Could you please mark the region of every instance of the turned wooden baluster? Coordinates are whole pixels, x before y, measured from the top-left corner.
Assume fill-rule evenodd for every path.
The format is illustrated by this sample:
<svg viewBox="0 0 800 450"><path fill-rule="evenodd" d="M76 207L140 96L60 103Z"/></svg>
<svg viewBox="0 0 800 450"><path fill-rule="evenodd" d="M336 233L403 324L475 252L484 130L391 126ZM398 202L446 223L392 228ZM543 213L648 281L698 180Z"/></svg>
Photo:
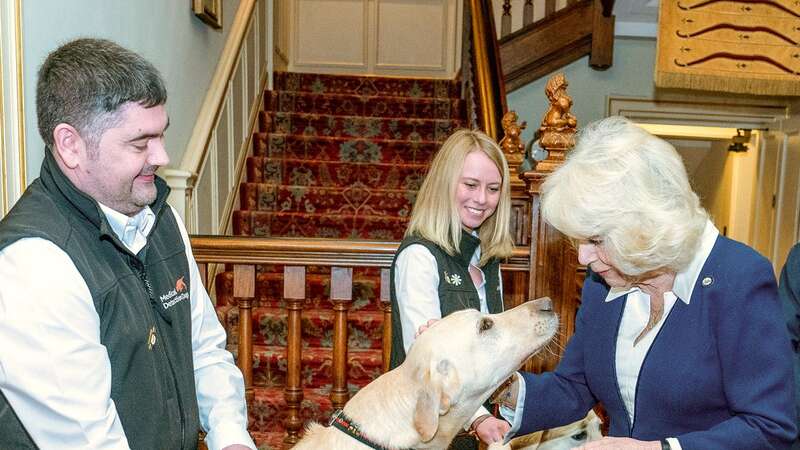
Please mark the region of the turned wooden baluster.
<svg viewBox="0 0 800 450"><path fill-rule="evenodd" d="M534 9L533 0L525 0L523 8L523 26L530 25L533 21L534 13Z"/></svg>
<svg viewBox="0 0 800 450"><path fill-rule="evenodd" d="M556 0L545 0L545 7L544 16L547 17L553 14L556 10Z"/></svg>
<svg viewBox="0 0 800 450"><path fill-rule="evenodd" d="M233 295L238 304L239 318L238 365L243 375L245 386L245 397L247 402L251 404L253 397L252 374L253 358L252 325L252 307L255 294L255 271L253 265L234 265L234 272Z"/></svg>
<svg viewBox="0 0 800 450"><path fill-rule="evenodd" d="M304 422L299 414L303 397L303 392L300 379L301 371L301 322L302 302L305 298L305 267L299 266L284 266L284 298L287 305L287 367L286 386L284 390L284 395L287 406L287 414L284 424L287 434L283 442L293 444L299 440L299 434Z"/></svg>
<svg viewBox="0 0 800 450"><path fill-rule="evenodd" d="M503 11L501 19L501 37L505 37L506 35L510 34L511 30L511 10L512 6L511 4L511 0L504 0L502 8L503 8Z"/></svg>
<svg viewBox="0 0 800 450"><path fill-rule="evenodd" d="M382 370L385 374L389 369L392 340L392 314L390 298L390 269L384 267L381 272L380 300L383 313L382 355Z"/></svg>
<svg viewBox="0 0 800 450"><path fill-rule="evenodd" d="M333 362L333 379L330 397L334 409L342 408L349 398L349 393L347 385L347 348L348 344L347 311L352 300L352 268L331 267L331 273L330 294L334 312Z"/></svg>

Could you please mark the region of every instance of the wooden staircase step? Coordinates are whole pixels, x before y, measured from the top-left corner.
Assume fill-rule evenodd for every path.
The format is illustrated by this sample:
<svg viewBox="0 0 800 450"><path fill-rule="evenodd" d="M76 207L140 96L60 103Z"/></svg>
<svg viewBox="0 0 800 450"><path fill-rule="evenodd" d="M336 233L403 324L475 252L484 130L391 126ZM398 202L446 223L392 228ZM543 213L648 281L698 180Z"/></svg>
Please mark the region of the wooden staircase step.
<svg viewBox="0 0 800 450"><path fill-rule="evenodd" d="M245 211L293 212L308 214L322 214L345 215L349 214L404 217L409 216L416 196L416 189L395 189L373 188L361 182L357 182L345 187L290 185L280 185L265 183L248 183L240 184L240 210Z"/></svg>
<svg viewBox="0 0 800 450"><path fill-rule="evenodd" d="M374 96L365 96L346 94L319 94L304 92L280 91L268 91L264 96L264 109L269 111L282 112L296 112L342 116L355 116L381 118L408 118L451 119L463 117L464 112L464 101L459 99L438 99Z"/></svg>
<svg viewBox="0 0 800 450"><path fill-rule="evenodd" d="M323 136L319 137L299 135L288 135L276 133L260 133L253 135L253 157L278 157L322 161L340 161L374 163L387 163L428 164L439 147L441 143L433 141L400 140L372 138L335 137Z"/></svg>
<svg viewBox="0 0 800 450"><path fill-rule="evenodd" d="M460 82L455 80L421 79L411 79L365 76L332 75L304 73L274 72L274 86L276 90L281 90L316 93L321 94L344 94L398 96L414 98L460 98Z"/></svg>
<svg viewBox="0 0 800 450"><path fill-rule="evenodd" d="M443 119L421 118L387 118L348 116L339 116L298 112L272 112L262 111L259 115L259 126L261 131L303 136L328 137L373 138L418 141L444 141L453 131L464 126L464 122L458 118Z"/></svg>
<svg viewBox="0 0 800 450"><path fill-rule="evenodd" d="M294 185L301 184L305 186L328 187L350 186L359 183L374 189L393 189L418 190L427 171L427 165L410 163L384 163L316 160L306 160L293 158L265 157L249 157L246 162L247 183Z"/></svg>
<svg viewBox="0 0 800 450"><path fill-rule="evenodd" d="M308 236L344 239L367 239L389 241L397 241L401 240L408 222L408 218L366 214L340 214L288 212L250 211L236 210L233 216L233 229L235 235L302 237Z"/></svg>

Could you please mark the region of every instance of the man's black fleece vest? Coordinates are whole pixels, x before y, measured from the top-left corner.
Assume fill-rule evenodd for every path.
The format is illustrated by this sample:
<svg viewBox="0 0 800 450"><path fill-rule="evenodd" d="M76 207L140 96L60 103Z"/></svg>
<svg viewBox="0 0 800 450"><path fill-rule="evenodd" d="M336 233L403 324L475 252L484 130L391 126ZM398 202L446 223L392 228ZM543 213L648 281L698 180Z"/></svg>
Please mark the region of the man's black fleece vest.
<svg viewBox="0 0 800 450"><path fill-rule="evenodd" d="M433 255L437 264L439 279L438 292L442 317L463 309L475 309L480 310L480 298L469 273L469 263L476 249L480 244L480 239L462 230L459 253L451 256L433 242L417 237L407 237L401 243L395 255L390 274L391 280L390 296L392 309L395 313L392 322L392 346L390 362L390 368L394 368L400 365L406 356L403 344L402 328L398 314L394 271L397 256L407 247L414 244L424 245ZM499 283L499 263L498 259L492 259L482 268L486 281L485 289L487 298L487 305L490 313L497 313L502 311L503 307Z"/></svg>
<svg viewBox="0 0 800 450"><path fill-rule="evenodd" d="M164 181L156 178L158 197L151 207L157 217L145 247L136 255L130 253L113 232L97 202L79 191L63 174L47 150L41 173L0 225L0 250L22 238L39 237L50 241L59 247L71 258L87 285L100 320L100 342L107 348L111 366L111 395L130 446L134 449L196 449L199 420L193 371L189 290L189 268L178 226L165 201L169 190ZM4 396L0 396L0 449L17 449L36 448ZM47 273L41 273L42 282L47 283ZM38 359L44 355L30 355ZM35 426L47 427L46 423Z"/></svg>

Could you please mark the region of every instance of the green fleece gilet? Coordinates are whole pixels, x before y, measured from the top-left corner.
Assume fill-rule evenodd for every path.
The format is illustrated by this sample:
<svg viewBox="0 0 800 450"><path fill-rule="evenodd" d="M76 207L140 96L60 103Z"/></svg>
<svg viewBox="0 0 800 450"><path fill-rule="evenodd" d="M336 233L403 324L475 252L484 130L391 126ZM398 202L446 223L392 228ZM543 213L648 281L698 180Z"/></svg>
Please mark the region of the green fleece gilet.
<svg viewBox="0 0 800 450"><path fill-rule="evenodd" d="M408 245L419 244L425 246L435 258L439 277L438 292L442 317L463 309L480 309L480 298L469 273L469 265L476 248L480 245L480 239L462 230L458 254L450 255L433 242L414 236L405 238L401 243L395 255L390 272L391 283L390 296L392 311L392 344L390 362L390 368L395 368L403 362L406 356L403 343L402 330L398 309L395 281L395 265L397 257ZM500 313L503 307L499 275L499 260L493 259L482 267L486 282L485 289L489 313Z"/></svg>

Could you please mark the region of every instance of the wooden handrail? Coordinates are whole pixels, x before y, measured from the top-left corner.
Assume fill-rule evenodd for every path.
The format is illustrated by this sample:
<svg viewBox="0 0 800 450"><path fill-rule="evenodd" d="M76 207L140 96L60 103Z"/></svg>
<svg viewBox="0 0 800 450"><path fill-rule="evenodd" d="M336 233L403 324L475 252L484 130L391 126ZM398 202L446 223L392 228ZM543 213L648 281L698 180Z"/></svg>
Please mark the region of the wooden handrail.
<svg viewBox="0 0 800 450"><path fill-rule="evenodd" d="M204 160L215 123L223 105L223 101L230 81L233 77L237 59L249 26L252 12L258 0L241 0L222 53L196 121L188 144L180 165L181 169L197 175Z"/></svg>
<svg viewBox="0 0 800 450"><path fill-rule="evenodd" d="M474 62L472 66L474 70L474 81L477 92L477 100L478 108L477 115L480 128L497 142L502 136L501 119L507 110L506 95L503 74L501 65L491 4L491 0L470 0L471 36Z"/></svg>
<svg viewBox="0 0 800 450"><path fill-rule="evenodd" d="M356 267L389 267L400 242L357 240L344 240L321 238L266 238L194 235L191 239L192 250L197 263L255 264L278 264ZM529 271L530 248L516 247L512 256L501 267L508 271Z"/></svg>

